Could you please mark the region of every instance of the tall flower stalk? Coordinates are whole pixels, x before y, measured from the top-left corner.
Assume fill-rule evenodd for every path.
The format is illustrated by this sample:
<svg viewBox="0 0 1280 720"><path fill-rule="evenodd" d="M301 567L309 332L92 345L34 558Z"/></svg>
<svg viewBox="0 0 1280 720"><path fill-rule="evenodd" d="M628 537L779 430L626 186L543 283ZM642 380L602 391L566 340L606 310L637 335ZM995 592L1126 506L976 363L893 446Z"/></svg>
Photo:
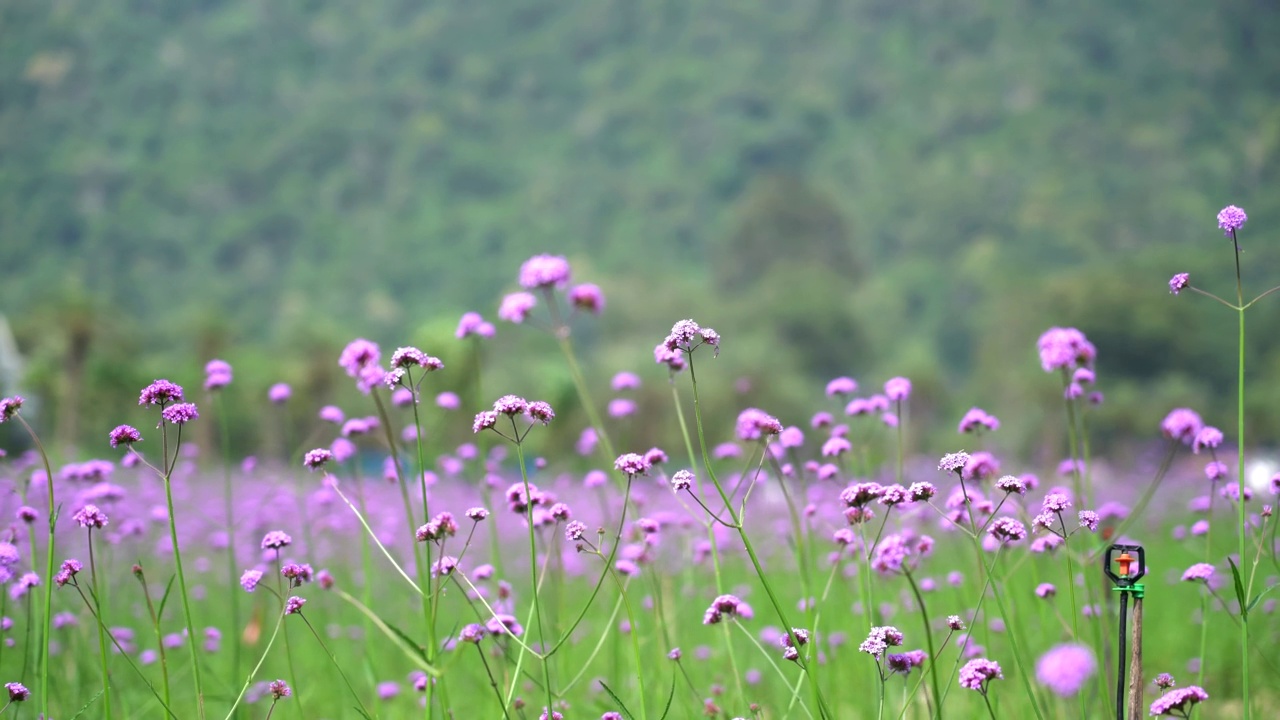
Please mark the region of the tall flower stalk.
<svg viewBox="0 0 1280 720"><path fill-rule="evenodd" d="M196 643L197 639L182 560L172 493L172 475L180 456L183 425L200 417L195 404L183 402L183 388L169 381L161 379L141 390L139 404L145 406L160 406L162 439L161 466L148 465L161 477L165 491L168 526L184 614L188 645L196 694L197 717L203 719L205 715L203 681ZM131 444L141 439L136 430L122 425L112 432L112 445ZM170 425L175 426L172 453L170 449ZM117 433L130 438L126 441L117 437Z"/></svg>

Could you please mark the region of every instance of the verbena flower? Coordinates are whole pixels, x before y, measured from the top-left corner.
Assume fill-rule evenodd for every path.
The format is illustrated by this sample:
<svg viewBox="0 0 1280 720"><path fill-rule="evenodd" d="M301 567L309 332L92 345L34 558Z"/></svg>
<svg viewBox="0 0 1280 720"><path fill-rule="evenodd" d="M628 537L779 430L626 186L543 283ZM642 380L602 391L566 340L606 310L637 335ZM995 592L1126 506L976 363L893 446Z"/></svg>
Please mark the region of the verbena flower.
<svg viewBox="0 0 1280 720"><path fill-rule="evenodd" d="M521 265L519 273L519 283L523 288L530 290L544 288L552 288L563 289L569 282L571 275L571 267L566 258L547 254L540 254L532 257Z"/></svg>
<svg viewBox="0 0 1280 720"><path fill-rule="evenodd" d="M753 614L749 606L734 595L727 594L716 597L704 613L703 624L708 625L718 624L726 616L738 616L748 620Z"/></svg>
<svg viewBox="0 0 1280 720"><path fill-rule="evenodd" d="M460 319L455 334L455 338L462 339L470 336L485 337L492 337L496 331L492 324L484 320L480 314L475 312L465 312Z"/></svg>
<svg viewBox="0 0 1280 720"><path fill-rule="evenodd" d="M552 408L547 402L541 401L534 401L528 404L527 412L530 418L536 421L541 422L544 426L549 424L551 420L555 419L555 414Z"/></svg>
<svg viewBox="0 0 1280 720"><path fill-rule="evenodd" d="M1173 687L1176 683L1174 677L1169 673L1159 673L1154 680L1155 685L1163 690Z"/></svg>
<svg viewBox="0 0 1280 720"><path fill-rule="evenodd" d="M851 395L856 392L858 387L857 383L853 378L842 376L833 379L827 383L825 390L827 396L836 396Z"/></svg>
<svg viewBox="0 0 1280 720"><path fill-rule="evenodd" d="M117 447L122 444L127 446L142 440L140 432L134 427L127 425L119 425L109 433L109 439L111 447Z"/></svg>
<svg viewBox="0 0 1280 720"><path fill-rule="evenodd" d="M1035 672L1038 681L1060 697L1070 697L1076 695L1097 670L1097 664L1094 654L1087 646L1074 643L1068 643L1053 647L1038 659Z"/></svg>
<svg viewBox="0 0 1280 720"><path fill-rule="evenodd" d="M577 285L570 289L567 296L570 304L577 309L597 315L601 313L605 306L605 298L602 290L598 285L586 283Z"/></svg>
<svg viewBox="0 0 1280 720"><path fill-rule="evenodd" d="M98 529L105 527L108 523L108 518L106 514L93 504L87 504L79 510L73 515L73 520L83 528Z"/></svg>
<svg viewBox="0 0 1280 720"><path fill-rule="evenodd" d="M1056 595L1056 587L1050 583L1040 583L1035 590L1035 594L1042 599L1047 599Z"/></svg>
<svg viewBox="0 0 1280 720"><path fill-rule="evenodd" d="M894 377L885 382L884 387L884 395L891 401L896 402L900 402L905 400L909 397L912 387L910 380L904 377Z"/></svg>
<svg viewBox="0 0 1280 720"><path fill-rule="evenodd" d="M1189 285L1189 273L1176 273L1168 282L1171 294L1177 295Z"/></svg>
<svg viewBox="0 0 1280 720"><path fill-rule="evenodd" d="M998 518L991 522L988 531L991 536L1001 542L1007 543L1020 541L1027 536L1027 529L1020 521L1008 516Z"/></svg>
<svg viewBox="0 0 1280 720"><path fill-rule="evenodd" d="M291 544L292 540L290 536L284 532L279 530L266 533L261 543L261 548L265 550L268 549L274 549L278 550Z"/></svg>
<svg viewBox="0 0 1280 720"><path fill-rule="evenodd" d="M171 402L179 402L183 400L183 388L165 379L158 379L142 390L140 396L139 405L165 405Z"/></svg>
<svg viewBox="0 0 1280 720"><path fill-rule="evenodd" d="M924 650L917 649L903 653L894 653L886 655L885 660L886 666L890 672L905 675L909 674L912 669L922 666L924 662L928 657Z"/></svg>
<svg viewBox="0 0 1280 720"><path fill-rule="evenodd" d="M271 682L268 687L269 692L274 700L279 700L291 696L292 692L286 681L282 679L278 679Z"/></svg>
<svg viewBox="0 0 1280 720"><path fill-rule="evenodd" d="M29 690L21 683L17 682L10 682L5 684L9 697L10 702L22 702L28 700L31 694Z"/></svg>
<svg viewBox="0 0 1280 720"><path fill-rule="evenodd" d="M1209 426L1204 426L1196 433L1192 443L1192 449L1194 454L1199 454L1202 449L1215 449L1219 447L1224 439L1223 433L1215 427Z"/></svg>
<svg viewBox="0 0 1280 720"><path fill-rule="evenodd" d="M300 613L304 604L306 603L306 599L296 596L292 596L286 601L285 614L287 615Z"/></svg>
<svg viewBox="0 0 1280 720"><path fill-rule="evenodd" d="M291 386L286 383L280 382L272 384L269 388L267 395L269 402L276 405L280 405L286 402L291 398L292 392Z"/></svg>
<svg viewBox="0 0 1280 720"><path fill-rule="evenodd" d="M1185 571L1181 577L1182 581L1191 582L1203 582L1208 583L1215 571L1214 565L1206 563L1196 563L1191 566Z"/></svg>
<svg viewBox="0 0 1280 720"><path fill-rule="evenodd" d="M1184 688L1170 690L1152 703L1149 710L1150 716L1160 716L1171 715L1176 712L1185 717L1189 717L1192 709L1195 705L1208 699L1209 695L1200 687L1192 685Z"/></svg>
<svg viewBox="0 0 1280 720"><path fill-rule="evenodd" d="M192 403L178 403L165 408L162 412L162 418L169 423L180 426L199 417L197 406Z"/></svg>
<svg viewBox="0 0 1280 720"><path fill-rule="evenodd" d="M968 433L973 432L979 429L985 429L989 431L994 431L998 429L1000 425L999 421L996 417L989 414L980 408L975 407L968 410L961 420L958 426L959 433Z"/></svg>
<svg viewBox="0 0 1280 720"><path fill-rule="evenodd" d="M758 440L768 435L776 435L781 433L783 428L778 419L757 408L747 408L740 413L736 422L736 433L738 438L743 441L751 441Z"/></svg>
<svg viewBox="0 0 1280 720"><path fill-rule="evenodd" d="M860 652L866 653L878 658L882 657L889 646L901 646L905 636L894 626L874 626L869 632L867 639L862 642L859 647Z"/></svg>
<svg viewBox="0 0 1280 720"><path fill-rule="evenodd" d="M939 462L938 470L951 473L961 473L970 460L970 455L962 450L961 451L944 455Z"/></svg>
<svg viewBox="0 0 1280 720"><path fill-rule="evenodd" d="M84 568L80 561L73 559L67 559L62 564L59 571L55 575L55 582L58 587L62 587L72 581L79 572Z"/></svg>
<svg viewBox="0 0 1280 720"><path fill-rule="evenodd" d="M1192 445L1196 437L1205 426L1199 414L1189 408L1178 408L1169 412L1161 423L1161 431L1165 437L1176 440L1185 445Z"/></svg>
<svg viewBox="0 0 1280 720"><path fill-rule="evenodd" d="M1244 210L1234 205L1229 205L1221 210L1217 215L1218 227L1223 230L1225 235L1230 237L1232 233L1238 231L1247 222L1247 216Z"/></svg>
<svg viewBox="0 0 1280 720"><path fill-rule="evenodd" d="M498 413L495 411L482 411L476 415L473 424L473 433L478 433L486 429L491 429L495 427L498 421Z"/></svg>
<svg viewBox="0 0 1280 720"><path fill-rule="evenodd" d="M240 578L239 583L246 592L254 592L263 575L262 570L253 569L244 571Z"/></svg>
<svg viewBox="0 0 1280 720"><path fill-rule="evenodd" d="M976 658L966 663L959 671L959 682L962 687L984 693L986 692L986 684L993 679L1003 679L1001 668L997 662L983 658Z"/></svg>
<svg viewBox="0 0 1280 720"><path fill-rule="evenodd" d="M619 456L615 461L615 469L618 471L630 476L646 475L650 465L643 456L635 453L626 453Z"/></svg>
<svg viewBox="0 0 1280 720"><path fill-rule="evenodd" d="M999 479L996 483L997 488L1009 494L1016 494L1020 495L1025 494L1027 487L1025 481L1020 478L1010 475L1006 475Z"/></svg>
<svg viewBox="0 0 1280 720"><path fill-rule="evenodd" d="M484 637L486 632L485 627L477 623L472 623L463 627L459 635L460 642L466 642L475 644L479 644Z"/></svg>
<svg viewBox="0 0 1280 720"><path fill-rule="evenodd" d="M349 343L340 354L338 363L351 378L360 378L362 372L365 368L379 365L381 356L380 349L377 344L363 338L357 338Z"/></svg>
<svg viewBox="0 0 1280 720"><path fill-rule="evenodd" d="M1040 366L1047 372L1068 369L1077 366L1092 365L1098 353L1091 342L1078 329L1053 327L1045 331L1036 342L1036 346L1040 353Z"/></svg>
<svg viewBox="0 0 1280 720"><path fill-rule="evenodd" d="M909 487L908 492L911 502L920 502L927 501L936 495L937 490L933 484L928 482L915 482Z"/></svg>
<svg viewBox="0 0 1280 720"><path fill-rule="evenodd" d="M497 314L499 319L514 324L520 324L524 322L537 304L537 298L530 292L517 292L505 295L500 304Z"/></svg>
<svg viewBox="0 0 1280 720"><path fill-rule="evenodd" d="M304 467L313 470L321 468L327 463L332 460L334 456L331 450L323 448L316 448L307 452L304 457Z"/></svg>

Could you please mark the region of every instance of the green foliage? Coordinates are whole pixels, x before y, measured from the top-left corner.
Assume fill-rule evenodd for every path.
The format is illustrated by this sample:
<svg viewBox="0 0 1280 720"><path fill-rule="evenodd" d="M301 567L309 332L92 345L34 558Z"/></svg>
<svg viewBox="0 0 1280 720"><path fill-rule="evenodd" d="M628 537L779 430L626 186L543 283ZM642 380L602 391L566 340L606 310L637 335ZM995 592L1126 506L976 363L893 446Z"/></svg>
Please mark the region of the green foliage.
<svg viewBox="0 0 1280 720"><path fill-rule="evenodd" d="M1151 382L1181 366L1215 399L1232 372L1208 346L1184 347L1177 332L1184 311L1206 326L1222 321L1208 309L1173 310L1162 281L1179 269L1225 281L1229 254L1217 244L1212 213L1230 201L1250 211L1245 248L1260 261L1274 259L1263 240L1280 219L1275 193L1280 127L1273 89L1280 80L1280 12L1246 1L1151 7L1044 0L951 3L609 0L584 4L529 0L479 6L472 3L185 1L66 2L13 2L0 9L0 85L0 300L36 370L28 382L62 415L85 413L85 427L59 425L73 435L94 437L148 372L193 374L214 353L277 359L274 367L239 371L258 390L281 378L336 394L333 349L359 334L398 344L427 319L492 308L520 262L535 252L563 253L614 296L634 277L667 293L715 278L719 290L647 305L638 322L600 334L644 334L642 347L678 317L730 315L750 305L759 337L812 348L794 361L815 387L838 370L877 381L923 364L938 383L973 398L1024 390L1033 373L1031 343L1045 326L1076 323L1098 341L1104 383ZM66 363L71 318L48 312L71 288L94 309L91 355L78 408L63 407L37 365ZM1263 358L1277 334L1257 332L1250 353ZM939 407L941 426L964 407ZM1000 366L983 365L999 347Z"/></svg>

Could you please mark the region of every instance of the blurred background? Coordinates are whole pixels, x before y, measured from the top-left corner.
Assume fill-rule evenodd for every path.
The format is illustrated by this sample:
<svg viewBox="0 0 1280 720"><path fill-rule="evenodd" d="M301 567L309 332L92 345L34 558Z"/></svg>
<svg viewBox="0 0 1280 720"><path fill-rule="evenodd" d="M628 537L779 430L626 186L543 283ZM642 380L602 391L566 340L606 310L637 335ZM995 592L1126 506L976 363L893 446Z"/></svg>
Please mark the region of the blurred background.
<svg viewBox="0 0 1280 720"><path fill-rule="evenodd" d="M1050 325L1077 325L1099 348L1099 387L1108 397L1095 422L1107 444L1154 437L1167 409L1188 404L1225 427L1234 409L1235 316L1198 295L1169 296L1170 275L1190 271L1193 284L1234 299L1232 249L1214 223L1219 208L1236 203L1251 216L1241 235L1247 296L1276 283L1280 218L1280 6L1270 2L1116 3L1106 0L537 0L402 2L383 0L7 0L0 10L0 383L31 400L25 413L68 454L105 454L107 431L120 421L141 424L136 392L156 376L199 388L204 362L218 356L236 367L228 395L236 451L252 452L282 424L298 438L326 401L370 412L336 364L341 347L359 335L393 347L414 343L449 364L430 390L465 389L469 354L452 335L461 312L479 310L490 321L523 260L538 252L568 256L578 280L599 283L609 300L603 316L575 321L574 337L602 404L613 372L633 369L647 378L634 431L644 441L646 417L668 417L669 392L650 352L675 320L691 316L725 336L706 390L725 427L743 406L760 405L790 424L805 424L830 377L852 374L870 393L895 374L915 381L911 421L917 444L953 434L961 413L976 404L1005 420L998 441L1011 451L1034 454L1061 436L1060 381L1039 371L1034 341ZM551 337L501 322L483 351L488 395L508 391L568 402L572 386ZM1265 302L1249 313L1250 417L1259 444L1280 432L1280 306ZM277 412L264 412L268 385L290 382L295 398ZM557 442L570 446L584 421L571 415ZM464 398L465 417L490 398Z"/></svg>

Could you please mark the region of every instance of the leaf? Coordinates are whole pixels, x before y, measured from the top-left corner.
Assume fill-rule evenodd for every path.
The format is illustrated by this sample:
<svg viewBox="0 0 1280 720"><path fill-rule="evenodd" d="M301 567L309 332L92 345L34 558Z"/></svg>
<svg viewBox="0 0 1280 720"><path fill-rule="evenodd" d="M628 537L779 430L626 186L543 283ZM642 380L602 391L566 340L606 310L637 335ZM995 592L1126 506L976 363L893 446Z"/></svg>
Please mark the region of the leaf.
<svg viewBox="0 0 1280 720"><path fill-rule="evenodd" d="M171 576L167 584L157 609L156 619L158 623L163 617L164 609L170 596L174 581L177 576Z"/></svg>
<svg viewBox="0 0 1280 720"><path fill-rule="evenodd" d="M665 706L662 714L659 720L665 720L665 719L669 713L674 696L677 682L676 679L676 675L673 671L673 676L671 688L666 705Z"/></svg>
<svg viewBox="0 0 1280 720"><path fill-rule="evenodd" d="M359 715L367 720L373 720L373 718L369 715L363 709L359 707L353 706L353 708Z"/></svg>
<svg viewBox="0 0 1280 720"><path fill-rule="evenodd" d="M1242 619L1247 622L1249 607L1246 602L1246 596L1238 568L1232 559L1228 557L1228 561L1232 570L1235 592L1239 604Z"/></svg>
<svg viewBox="0 0 1280 720"><path fill-rule="evenodd" d="M630 718L634 717L633 713L629 710L617 695L609 688L607 684L600 680L600 685L619 706L625 717Z"/></svg>
<svg viewBox="0 0 1280 720"><path fill-rule="evenodd" d="M99 690L76 714L72 716L70 720L75 720L80 717L103 695L103 691Z"/></svg>
<svg viewBox="0 0 1280 720"><path fill-rule="evenodd" d="M441 676L441 670L428 661L424 650L405 633L389 624L373 611L344 591L335 588L336 595L357 609L363 614L404 652L407 658L425 672L434 677Z"/></svg>
<svg viewBox="0 0 1280 720"><path fill-rule="evenodd" d="M1247 606L1247 610L1252 610L1265 595L1280 586L1280 584L1276 585L1272 585L1264 589L1257 595L1254 598Z"/></svg>

